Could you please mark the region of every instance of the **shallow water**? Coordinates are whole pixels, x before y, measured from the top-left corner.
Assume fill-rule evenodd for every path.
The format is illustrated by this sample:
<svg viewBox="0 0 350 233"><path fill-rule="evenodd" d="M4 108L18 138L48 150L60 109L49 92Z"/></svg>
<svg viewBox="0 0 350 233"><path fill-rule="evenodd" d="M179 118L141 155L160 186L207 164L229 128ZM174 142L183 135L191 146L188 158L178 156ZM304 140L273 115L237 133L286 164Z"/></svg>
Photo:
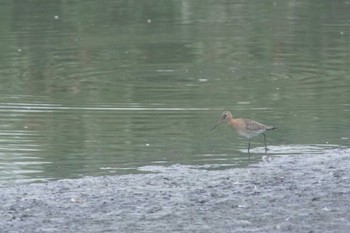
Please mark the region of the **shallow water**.
<svg viewBox="0 0 350 233"><path fill-rule="evenodd" d="M190 1L151 2L108 1L104 4L93 1L56 2L24 1L8 2L1 5L2 43L0 57L0 184L27 182L92 175L138 173L143 166L181 164L217 169L247 165L263 159L263 137L252 139L252 154L250 163L246 152L247 140L239 137L223 124L213 131L209 131L223 110L231 110L234 116L254 119L279 128L267 135L269 155L278 156L291 153L317 153L328 147L350 146L350 58L349 3L345 1L327 2L282 1L278 2L244 1Z"/></svg>

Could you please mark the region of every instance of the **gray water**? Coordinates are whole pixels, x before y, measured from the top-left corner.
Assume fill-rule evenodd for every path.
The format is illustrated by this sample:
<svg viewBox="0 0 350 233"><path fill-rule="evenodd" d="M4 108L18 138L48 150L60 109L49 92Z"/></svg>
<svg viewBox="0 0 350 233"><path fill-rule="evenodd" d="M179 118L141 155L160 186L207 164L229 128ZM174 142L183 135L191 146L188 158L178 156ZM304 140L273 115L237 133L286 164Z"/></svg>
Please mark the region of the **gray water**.
<svg viewBox="0 0 350 233"><path fill-rule="evenodd" d="M327 147L350 147L350 1L215 1L204 0L187 1L33 1L3 1L0 7L1 42L0 57L0 185L93 175L140 173L143 166L183 164L205 169L220 169L244 166L261 161L263 154L263 137L252 139L251 161L247 160L247 140L240 137L225 125L209 131L224 110L230 110L235 117L251 118L279 128L267 135L269 155L282 156L286 154L320 153Z"/></svg>

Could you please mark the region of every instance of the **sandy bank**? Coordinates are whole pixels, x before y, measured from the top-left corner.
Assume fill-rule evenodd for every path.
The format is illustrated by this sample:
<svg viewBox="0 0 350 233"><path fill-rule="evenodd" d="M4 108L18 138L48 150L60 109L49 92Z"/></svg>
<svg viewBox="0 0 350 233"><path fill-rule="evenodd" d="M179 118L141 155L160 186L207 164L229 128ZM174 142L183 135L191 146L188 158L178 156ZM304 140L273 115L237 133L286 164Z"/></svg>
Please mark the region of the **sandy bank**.
<svg viewBox="0 0 350 233"><path fill-rule="evenodd" d="M1 232L147 232L317 232L350 232L350 148L340 148L327 151L320 155L299 155L276 157L269 162L265 162L246 168L217 171L209 171L178 165L165 168L159 167L160 173L103 177L89 177L72 180L62 180L41 184L27 184L0 188L0 220Z"/></svg>

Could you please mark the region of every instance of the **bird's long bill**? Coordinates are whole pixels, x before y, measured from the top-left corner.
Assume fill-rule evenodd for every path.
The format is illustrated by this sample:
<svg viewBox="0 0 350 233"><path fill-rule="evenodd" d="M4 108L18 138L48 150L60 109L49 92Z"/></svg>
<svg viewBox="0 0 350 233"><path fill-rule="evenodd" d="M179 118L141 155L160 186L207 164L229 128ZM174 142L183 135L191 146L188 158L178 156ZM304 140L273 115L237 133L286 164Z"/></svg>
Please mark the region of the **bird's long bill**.
<svg viewBox="0 0 350 233"><path fill-rule="evenodd" d="M215 129L221 122L221 121L217 122L210 130L211 131Z"/></svg>
<svg viewBox="0 0 350 233"><path fill-rule="evenodd" d="M210 129L210 131L214 130L217 126L223 122L225 118L224 114L221 118L220 116L220 118L216 124Z"/></svg>

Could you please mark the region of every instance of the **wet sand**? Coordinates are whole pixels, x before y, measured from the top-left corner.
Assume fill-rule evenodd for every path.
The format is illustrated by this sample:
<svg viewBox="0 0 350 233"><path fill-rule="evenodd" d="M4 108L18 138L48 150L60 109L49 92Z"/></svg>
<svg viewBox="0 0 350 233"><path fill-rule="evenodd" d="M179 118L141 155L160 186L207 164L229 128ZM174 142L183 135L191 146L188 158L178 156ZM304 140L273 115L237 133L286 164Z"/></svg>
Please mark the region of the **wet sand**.
<svg viewBox="0 0 350 233"><path fill-rule="evenodd" d="M320 155L309 154L280 156L247 168L212 171L194 169L188 166L176 165L167 168L157 167L144 168L153 171L159 169L158 173L131 175L96 177L89 177L78 179L53 181L39 184L25 184L0 188L0 232L151 232L304 232L350 232L350 148L340 148L326 151Z"/></svg>

